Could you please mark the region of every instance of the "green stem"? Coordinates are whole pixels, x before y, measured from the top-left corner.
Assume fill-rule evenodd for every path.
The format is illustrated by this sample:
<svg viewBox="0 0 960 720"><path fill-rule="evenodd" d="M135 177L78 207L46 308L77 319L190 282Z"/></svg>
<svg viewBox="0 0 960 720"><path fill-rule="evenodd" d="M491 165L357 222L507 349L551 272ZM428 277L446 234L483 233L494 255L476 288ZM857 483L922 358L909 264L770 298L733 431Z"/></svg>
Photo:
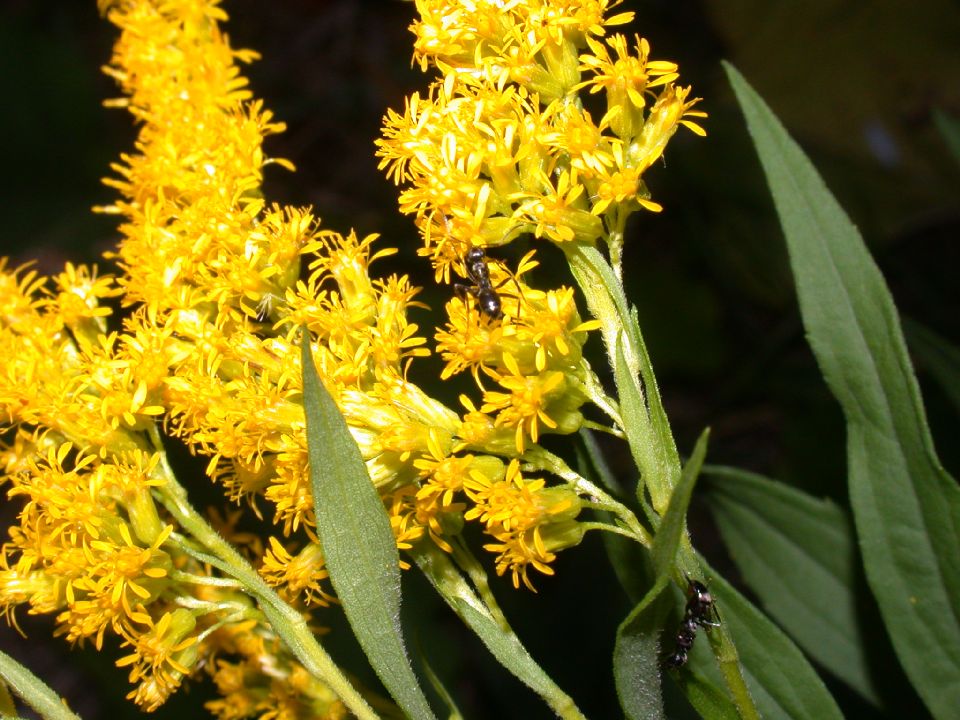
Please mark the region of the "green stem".
<svg viewBox="0 0 960 720"><path fill-rule="evenodd" d="M623 422L615 401L608 396L599 380L592 369L588 371L586 381L580 386L590 399L591 402L607 415L613 422L622 428Z"/></svg>
<svg viewBox="0 0 960 720"><path fill-rule="evenodd" d="M177 570L173 570L169 574L170 579L178 583L194 584L215 587L219 587L233 589L239 589L242 587L235 579L201 576Z"/></svg>
<svg viewBox="0 0 960 720"><path fill-rule="evenodd" d="M760 715L749 692L733 639L722 619L720 625L709 632L710 642L726 685L737 708L741 720L760 720ZM705 574L699 558L688 540L681 543L679 551L678 570L683 572L684 578L675 578L678 582L688 577L703 578Z"/></svg>
<svg viewBox="0 0 960 720"><path fill-rule="evenodd" d="M581 429L588 429L607 434L622 440L625 439L625 435L618 428L610 427L585 419L581 424Z"/></svg>
<svg viewBox="0 0 960 720"><path fill-rule="evenodd" d="M622 255L624 240L625 217L619 205L615 212L615 218L612 222L613 227L609 229L607 236L607 245L611 260L611 265L618 282L622 284Z"/></svg>
<svg viewBox="0 0 960 720"><path fill-rule="evenodd" d="M615 499L599 487L574 471L559 457L538 446L527 451L522 459L538 469L548 471L570 484L577 493L589 497L591 507L604 510L613 514L621 521L632 538L647 547L652 547L652 538L629 508Z"/></svg>
<svg viewBox="0 0 960 720"><path fill-rule="evenodd" d="M595 247L577 243L562 244L572 272L587 301L591 313L601 324L601 332L616 385L623 430L645 486L658 513L665 512L673 487L680 478L680 461L666 415L663 409L656 380L635 314L631 311L621 284L611 267Z"/></svg>
<svg viewBox="0 0 960 720"><path fill-rule="evenodd" d="M363 720L375 720L378 716L357 691L319 644L300 613L281 599L237 550L211 527L189 502L186 491L179 483L168 463L158 431L153 427L150 434L156 450L161 454L161 462L166 478L159 494L162 503L189 535L209 551L218 561L215 565L241 583L245 591L257 600L263 613L276 633L283 639L292 653L307 671L327 684L352 713Z"/></svg>
<svg viewBox="0 0 960 720"><path fill-rule="evenodd" d="M673 490L680 478L681 466L675 442L662 404L652 366L635 313L630 310L618 273L606 261L598 250L592 246L569 244L563 246L573 274L586 298L592 315L601 322L601 331L617 387L618 404L623 420L623 428L632 453L657 514L663 516ZM725 627L721 625L712 642L726 684L742 717L751 720L759 717L746 685L733 641ZM702 572L688 539L684 538L678 554L677 567L691 576L700 577ZM610 245L615 265L619 265L622 238L619 234ZM638 492L639 502L644 503L643 492Z"/></svg>
<svg viewBox="0 0 960 720"><path fill-rule="evenodd" d="M760 716L745 681L742 670L733 640L725 626L721 623L720 628L714 628L715 632L710 633L710 641L726 685L730 692L742 720L760 720Z"/></svg>
<svg viewBox="0 0 960 720"><path fill-rule="evenodd" d="M636 540L635 534L622 527L605 522L591 521L583 521L578 524L585 531L595 529L625 536L631 539ZM601 504L587 503L587 506L595 509L609 512L608 508Z"/></svg>
<svg viewBox="0 0 960 720"><path fill-rule="evenodd" d="M29 670L11 657L0 651L0 678L28 705L42 717L49 720L80 720L79 716L71 712L59 695Z"/></svg>
<svg viewBox="0 0 960 720"><path fill-rule="evenodd" d="M506 631L513 632L489 585L487 575L482 566L463 541L460 535L452 538L453 556L455 564L465 572L479 595L484 606L498 625Z"/></svg>
<svg viewBox="0 0 960 720"><path fill-rule="evenodd" d="M458 570L449 556L427 540L416 545L409 553L440 595L467 626L471 628L505 668L537 693L557 716L565 720L587 720L573 701L539 666L529 654L505 619L500 622L495 619L486 605L476 594Z"/></svg>

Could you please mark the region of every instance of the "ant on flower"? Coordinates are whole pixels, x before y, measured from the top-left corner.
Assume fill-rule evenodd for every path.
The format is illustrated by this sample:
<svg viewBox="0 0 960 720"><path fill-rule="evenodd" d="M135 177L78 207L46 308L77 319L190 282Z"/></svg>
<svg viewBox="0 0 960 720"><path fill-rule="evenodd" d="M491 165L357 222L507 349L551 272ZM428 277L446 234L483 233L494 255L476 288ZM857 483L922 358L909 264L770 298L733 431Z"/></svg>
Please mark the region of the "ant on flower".
<svg viewBox="0 0 960 720"><path fill-rule="evenodd" d="M515 283L519 294L520 288L517 278L507 270L503 270L509 277L496 286L492 282L488 265L491 261L483 247L472 246L467 251L464 257L465 275L470 284L458 283L452 284L458 297L465 301L467 295L472 296L476 302L480 313L493 320L501 319L504 314L502 298L498 290L502 285L511 280ZM519 301L517 308L519 313Z"/></svg>
<svg viewBox="0 0 960 720"><path fill-rule="evenodd" d="M480 247L471 247L467 252L464 259L466 278L471 284L455 283L453 287L458 296L464 300L469 293L476 301L480 312L492 319L498 319L502 317L503 313L501 297L492 283L487 265L488 260L485 250Z"/></svg>
<svg viewBox="0 0 960 720"><path fill-rule="evenodd" d="M696 636L697 628L701 627L708 631L712 627L719 627L719 619L712 595L704 584L688 578L688 597L683 618L676 635L674 651L663 660L663 666L676 669L684 666L688 659L688 653L692 647ZM715 617L716 621L710 619Z"/></svg>

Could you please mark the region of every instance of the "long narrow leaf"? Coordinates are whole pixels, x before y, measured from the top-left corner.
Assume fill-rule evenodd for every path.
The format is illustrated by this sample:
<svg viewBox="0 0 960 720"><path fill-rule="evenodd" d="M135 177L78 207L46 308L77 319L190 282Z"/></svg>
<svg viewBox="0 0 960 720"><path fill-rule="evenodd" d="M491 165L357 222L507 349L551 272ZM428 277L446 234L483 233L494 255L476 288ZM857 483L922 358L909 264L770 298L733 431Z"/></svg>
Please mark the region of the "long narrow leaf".
<svg viewBox="0 0 960 720"><path fill-rule="evenodd" d="M411 555L426 577L443 599L477 636L505 669L542 697L558 716L567 720L584 720L582 715L572 699L560 689L532 657L509 627L498 623L478 596L468 584L448 555L433 544L420 543L411 550Z"/></svg>
<svg viewBox="0 0 960 720"><path fill-rule="evenodd" d="M618 534L604 532L600 534L610 564L619 582L632 604L636 604L642 599L646 589L653 581L652 572L646 572L647 568L645 564L649 556L646 550L637 543ZM622 497L625 493L622 485L610 469L591 431L581 428L582 450L578 449L578 467L580 474L592 480L598 480L616 496ZM600 522L615 523L613 514L605 511L593 510L595 516Z"/></svg>
<svg viewBox="0 0 960 720"><path fill-rule="evenodd" d="M804 656L789 638L764 615L722 578L714 573L709 587L717 600L722 622L726 624L735 641L748 686L763 720L776 720L780 718L795 720L842 720L842 714L822 682Z"/></svg>
<svg viewBox="0 0 960 720"><path fill-rule="evenodd" d="M654 586L621 624L618 629L613 658L614 674L621 705L627 718L650 718L661 717L663 712L659 682L660 666L658 638L667 609L666 603L661 601L663 591L667 588L683 534L688 506L705 457L709 431L705 430L697 441L694 451L682 470L680 480L671 494L667 508L656 534L651 554L657 578Z"/></svg>
<svg viewBox="0 0 960 720"><path fill-rule="evenodd" d="M42 717L46 720L80 720L79 716L70 711L66 705L56 693L38 678L29 670L5 653L0 652L0 678L10 686L18 696L22 699Z"/></svg>
<svg viewBox="0 0 960 720"><path fill-rule="evenodd" d="M955 718L960 702L960 488L941 466L933 448L918 387L911 367L893 301L881 275L858 234L817 173L764 103L732 67L726 67L761 159L784 230L807 336L827 383L841 405L847 420L847 450L850 497L867 576L898 656L910 680L935 718Z"/></svg>
<svg viewBox="0 0 960 720"><path fill-rule="evenodd" d="M951 152L955 160L960 164L960 122L954 117L949 116L940 109L935 109L933 113L934 122Z"/></svg>
<svg viewBox="0 0 960 720"><path fill-rule="evenodd" d="M706 466L704 473L709 502L724 540L744 579L761 601L766 611L784 627L807 653L875 705L881 705L878 690L870 676L866 645L856 607L855 586L857 581L855 537L847 514L833 503L816 499L802 492L758 475L737 469Z"/></svg>
<svg viewBox="0 0 960 720"><path fill-rule="evenodd" d="M394 537L382 502L372 483L359 450L337 406L321 382L312 359L308 333L304 330L301 338L304 395L312 492L319 536L330 577L353 631L372 666L398 704L412 718L434 718L433 714L420 688L406 652L399 621L400 601L399 559Z"/></svg>
<svg viewBox="0 0 960 720"><path fill-rule="evenodd" d="M659 576L655 585L631 612L618 628L613 657L613 671L619 699L625 716L630 720L657 720L664 717L660 681L660 663L658 637L669 607L663 593L669 583L669 576L664 574Z"/></svg>
<svg viewBox="0 0 960 720"><path fill-rule="evenodd" d="M651 553L658 576L668 574L674 564L683 534L687 512L694 488L704 461L709 437L709 429L705 429L701 434L690 457L682 469L680 480L672 492L667 509L657 530Z"/></svg>
<svg viewBox="0 0 960 720"><path fill-rule="evenodd" d="M702 717L711 720L739 720L740 716L733 703L720 687L698 673L689 671L680 681L680 686L688 702Z"/></svg>

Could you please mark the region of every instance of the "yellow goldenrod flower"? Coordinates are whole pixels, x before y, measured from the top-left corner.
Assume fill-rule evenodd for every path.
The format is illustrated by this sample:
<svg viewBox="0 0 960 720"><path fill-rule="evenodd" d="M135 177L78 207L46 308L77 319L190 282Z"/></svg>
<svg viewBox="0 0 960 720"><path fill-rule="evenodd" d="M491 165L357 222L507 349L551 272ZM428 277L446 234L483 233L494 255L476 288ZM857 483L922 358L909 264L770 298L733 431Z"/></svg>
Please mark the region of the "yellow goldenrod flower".
<svg viewBox="0 0 960 720"><path fill-rule="evenodd" d="M97 277L97 269L84 266L76 266L68 262L63 272L53 278L58 292L47 305L48 311L60 318L64 325L71 330L78 341L87 343L94 342L105 330L105 324L101 321L112 313L111 308L100 305L101 300L119 295L123 292L116 287L114 279L109 276Z"/></svg>
<svg viewBox="0 0 960 720"><path fill-rule="evenodd" d="M537 291L521 279L536 263L530 253L514 272L490 257L481 276L464 262L468 249L496 247L528 231L558 241L595 241L604 231L595 209L595 178L619 167L608 124L564 104L581 80L580 49L628 17L605 15L617 2L505 3L420 4L418 56L450 72L425 98L411 97L403 115L393 114L380 154L395 179L411 184L400 199L403 209L417 215L438 279L457 274L474 284L450 301L450 324L439 337L445 377L469 368L485 395L461 417L408 380L409 363L430 353L410 311L421 306L407 277L374 277L370 264L395 251L367 238L321 230L311 210L270 205L261 194L265 166L291 164L265 155L263 139L284 129L250 92L238 66L257 54L232 48L218 24L227 18L216 0L100 0L99 7L121 31L107 73L116 79L125 97L108 104L129 110L141 128L134 151L122 155L107 183L119 196L100 211L121 217L117 278L71 263L51 279L0 263L0 351L12 359L0 374L0 416L11 429L0 449L9 496L24 503L0 555L0 610L12 623L17 605L55 615L59 633L72 642L91 639L100 649L108 632L120 638L136 704L153 711L197 668L207 667L224 697L207 705L220 718L338 717L346 711L329 689L294 660L252 602L227 578L212 576L199 551L157 503L173 509L159 437L160 426L206 460L206 471L231 500L245 499L250 507L218 517L234 538L238 514L271 504L276 533L262 553L260 573L286 597L313 608L329 604L323 553L315 534L297 335L306 325L321 378L343 413L386 505L399 548L430 540L448 552L465 519L481 522L498 550L497 570L528 586L527 567L547 573L556 550L574 544L579 503L573 491L522 479L517 460L545 432L575 432L587 369L580 352L591 323L582 323L568 289ZM691 114L683 95L680 113L665 104L657 110L662 136ZM127 314L121 329L110 331L108 301L118 297ZM480 292L495 292L503 309L495 316L477 303ZM651 133L648 153L662 152Z"/></svg>
<svg viewBox="0 0 960 720"><path fill-rule="evenodd" d="M20 533L4 549L5 554L19 550L18 569L38 569L62 583L61 612L56 619L70 641L93 637L100 648L107 627L127 639L138 634L137 624L149 616L143 612L169 585L168 575L174 562L162 547L172 528L161 527L148 490L155 482L139 473L152 464L139 462L115 467L99 465L93 456L77 455L68 470L66 466L71 450L69 442L47 456L45 463L35 465L31 474L16 477L9 496L23 495L29 500L20 515ZM136 518L136 540L127 521ZM138 539L142 533L148 540Z"/></svg>
<svg viewBox="0 0 960 720"><path fill-rule="evenodd" d="M514 273L490 259L481 277L466 258L527 233L560 244L609 242L618 262L625 218L638 209L658 212L662 207L651 198L644 176L680 124L701 135L689 89L675 86L679 70L674 62L650 59L650 43L636 35L632 47L624 35L606 36L606 28L630 21L632 13L607 16L616 3L583 0L510 2L417 1L420 18L411 28L416 36L415 58L424 69L433 64L442 74L425 95L413 94L402 112L387 111L378 148L382 168L401 187L400 211L414 215L437 279L449 282L452 272L474 284L446 305L450 323L435 336L446 378L469 368L484 394L479 410L470 404L461 429L465 446L497 453L499 427L513 430L515 453L523 453L544 431L571 432L579 428L589 370L579 356L584 333L599 323L580 323L568 288L539 292L518 278L534 263L529 254ZM481 310L479 292L498 296L503 309L496 317ZM599 119L584 106L589 95L605 92L606 107ZM502 386L497 391L483 387L481 371Z"/></svg>
<svg viewBox="0 0 960 720"><path fill-rule="evenodd" d="M315 543L309 543L295 555L286 549L277 538L270 536L269 547L263 555L260 573L270 584L279 588L283 596L294 599L302 595L305 602L309 605L328 606L333 599L332 595L321 586L321 582L329 577L319 545Z"/></svg>
<svg viewBox="0 0 960 720"><path fill-rule="evenodd" d="M706 116L692 108L698 100L687 100L690 89L674 86L678 76L676 63L649 59L650 43L636 35L632 49L623 35L604 36L606 27L630 21L633 13L605 16L616 3L570 0L566 2L417 2L421 17L411 28L417 37L414 55L424 69L432 63L443 73L425 99L416 93L408 99L403 114L388 111L378 149L382 166L402 189L400 211L415 214L429 254L443 280L468 247L500 245L527 231L557 242L594 242L613 230L620 231L627 214L641 207L655 212L661 207L651 199L642 177L680 124L701 135L704 130L690 118ZM596 122L577 92L606 93L607 108Z"/></svg>
<svg viewBox="0 0 960 720"><path fill-rule="evenodd" d="M127 697L134 700L148 711L154 710L164 703L171 693L177 689L185 676L189 675L198 655L196 636L190 634L196 626L196 620L191 612L183 608L179 608L163 615L158 622L147 621L150 629L124 644L134 647L134 652L116 661L119 667L131 666L128 678L131 683L139 683L136 689L130 692Z"/></svg>
<svg viewBox="0 0 960 720"><path fill-rule="evenodd" d="M137 306L121 350L144 409L158 401L166 410L170 429L195 451L208 457L208 473L234 500L266 498L285 537L304 532L303 567L276 538L264 559L264 574L283 591L316 596L323 560L316 546L295 335L302 325L311 330L317 367L354 434L375 485L383 491L401 547L427 534L442 547L450 548L443 535L458 531L463 479L476 459L458 450L479 444L485 452L519 453L545 428L572 431L570 403L556 404L564 416L558 424L544 408L530 416L499 406L482 442L474 427L405 379L408 363L428 352L408 314L418 292L404 277L372 278L369 265L394 250L373 248L376 236L361 238L318 229L310 211L265 206L258 193L265 159L260 147L264 135L283 129L248 94L232 63L251 59L253 54L231 50L207 10L186 9L179 15L166 5L114 3L110 18L124 29L110 70L131 97L122 103L145 121L136 156L125 157L113 184L124 198L105 210L126 216L118 259L123 270L124 301ZM439 273L464 272L463 247L494 244L518 229L512 206L545 175L532 172L537 157L527 149L544 128L533 121L540 105L526 88L504 93L491 66L482 77L438 87L428 100L410 99L404 121L397 120L396 152L388 159L397 178L416 175L429 180L401 200L411 210L447 206L451 213L433 212L430 221L444 225L434 250ZM546 392L563 383L566 372L582 373L579 351L587 325L570 321L572 304L557 303L552 293L538 293L515 279L536 264L528 257L515 274L495 265L490 274L513 325L489 339L493 351L449 363L445 374L468 368L506 375L504 354L522 358L525 373L552 373ZM573 7L545 17L552 27L596 33L603 27ZM475 343L483 317L463 298L463 320L450 342ZM419 145L416 127L437 116L435 106L444 112L448 139L434 146L432 130ZM217 66L204 78L187 71L190 60ZM137 36L142 28L163 29L164 45ZM586 207L578 210L595 235L597 221ZM447 238L450 226L464 231L457 243ZM307 261L308 276L298 280L301 256ZM159 66L143 61L156 52L163 55ZM190 133L190 123L203 123L203 133Z"/></svg>
<svg viewBox="0 0 960 720"><path fill-rule="evenodd" d="M206 667L222 697L205 703L206 709L222 720L238 720L251 717L278 717L308 720L319 717L344 718L348 716L346 709L327 686L305 671L303 667L292 660L269 629L253 620L225 625L209 636L209 643L217 654L217 659ZM288 713L277 716L276 711L281 708Z"/></svg>
<svg viewBox="0 0 960 720"><path fill-rule="evenodd" d="M489 534L498 541L484 546L488 550L499 553L497 560L497 573L502 575L509 569L515 588L522 582L530 589L534 589L527 573L530 566L547 575L554 574L549 564L556 556L553 551L578 544L582 538L583 531L573 520L580 512L580 500L574 491L566 487L546 488L544 479L526 480L521 473L518 460L513 459L503 475L488 475L478 468L472 470L465 484L467 494L476 505L465 514L466 519L477 519L484 523Z"/></svg>
<svg viewBox="0 0 960 720"><path fill-rule="evenodd" d="M632 138L643 125L643 111L647 103L647 94L652 94L649 89L670 83L678 78L678 66L671 61L649 61L650 46L646 39L635 35L635 47L632 55L626 37L618 34L602 41L587 37L587 43L593 54L580 55L581 70L590 74L590 78L579 85L589 89L591 94L606 90L607 111L604 117L619 138L624 139ZM611 57L608 47L613 50L616 57Z"/></svg>

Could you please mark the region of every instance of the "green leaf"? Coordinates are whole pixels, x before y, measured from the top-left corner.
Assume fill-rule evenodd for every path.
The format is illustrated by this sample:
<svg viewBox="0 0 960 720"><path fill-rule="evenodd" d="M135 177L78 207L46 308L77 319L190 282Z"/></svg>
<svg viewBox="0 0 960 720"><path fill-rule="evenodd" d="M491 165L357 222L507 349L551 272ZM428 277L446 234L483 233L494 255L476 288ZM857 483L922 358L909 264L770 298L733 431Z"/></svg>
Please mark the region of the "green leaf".
<svg viewBox="0 0 960 720"><path fill-rule="evenodd" d="M398 550L383 503L372 483L358 447L334 401L321 382L312 358L308 332L303 328L301 335L303 382L311 482L318 534L331 580L353 631L372 666L396 702L412 718L434 718L433 714L415 676L405 649L400 624L400 583Z"/></svg>
<svg viewBox="0 0 960 720"><path fill-rule="evenodd" d="M15 702L7 685L1 678L0 680L0 718L4 718L8 716L12 718L17 716L16 707ZM3 677L1 673L0 677Z"/></svg>
<svg viewBox="0 0 960 720"><path fill-rule="evenodd" d="M937 108L933 112L934 123L943 137L955 160L960 164L960 123L957 119L946 114L941 109Z"/></svg>
<svg viewBox="0 0 960 720"><path fill-rule="evenodd" d="M686 515L695 485L705 458L710 429L705 429L698 439L693 452L687 462L682 468L680 480L672 492L667 509L657 530L651 553L658 576L664 575L669 576L674 566L686 521Z"/></svg>
<svg viewBox="0 0 960 720"><path fill-rule="evenodd" d="M463 720L463 715L456 703L454 698L430 664L420 652L421 661L424 673L430 685L441 699L447 710L447 720Z"/></svg>
<svg viewBox="0 0 960 720"><path fill-rule="evenodd" d="M909 346L922 367L930 373L956 408L960 412L960 349L926 327L904 316L902 320Z"/></svg>
<svg viewBox="0 0 960 720"><path fill-rule="evenodd" d="M481 612L459 598L456 602L459 614L498 661L537 693L544 697L550 697L555 687L552 681L527 652L516 636L511 633L504 632L489 615ZM551 706L559 717L583 717L568 697L565 707Z"/></svg>
<svg viewBox="0 0 960 720"><path fill-rule="evenodd" d="M625 716L631 720L657 720L664 717L660 681L659 635L669 608L669 597L663 594L669 583L669 576L665 574L660 576L655 584L640 603L636 606L618 628L613 657L613 669L618 696Z"/></svg>
<svg viewBox="0 0 960 720"><path fill-rule="evenodd" d="M646 549L634 541L621 535L603 531L600 535L610 564L621 586L632 604L636 604L643 598L646 589L653 581L652 572L649 572L649 555ZM592 480L599 479L604 486L616 496L621 498L625 495L625 490L608 465L604 456L591 431L582 428L579 433L583 446L577 446L578 469L581 475ZM615 516L610 512L594 509L593 514L599 521L614 524Z"/></svg>
<svg viewBox="0 0 960 720"><path fill-rule="evenodd" d="M456 568L449 555L431 543L417 543L409 553L443 599L477 636L500 663L507 670L542 697L555 713L566 720L583 720L582 715L570 697L564 693L540 667L508 626L499 624Z"/></svg>
<svg viewBox="0 0 960 720"><path fill-rule="evenodd" d="M651 427L657 446L661 470L670 473L675 478L680 461L673 434L660 394L659 387L653 369L653 365L640 329L638 313L636 306L630 306L630 334L635 340L640 360L640 370L646 392Z"/></svg>
<svg viewBox="0 0 960 720"><path fill-rule="evenodd" d="M663 509L668 501L670 489L667 476L657 471L659 463L657 447L652 435L653 428L650 421L639 376L631 371L625 349L624 336L622 333L616 336L614 349L616 361L613 367L615 381L619 392L619 404L623 427L634 460L641 475L641 479L636 488L636 497L641 506L649 505L644 493L649 491L654 507Z"/></svg>
<svg viewBox="0 0 960 720"><path fill-rule="evenodd" d="M934 451L916 379L913 374L892 298L880 273L857 232L810 163L755 92L731 66L726 66L768 179L785 234L807 336L828 386L840 403L847 421L847 455L851 504L868 580L900 661L922 699L936 718L954 718L960 703L960 488L942 467Z"/></svg>
<svg viewBox="0 0 960 720"><path fill-rule="evenodd" d="M0 652L0 677L20 698L43 718L47 720L80 720L79 716L70 711L59 695L29 670L5 653Z"/></svg>
<svg viewBox="0 0 960 720"><path fill-rule="evenodd" d="M708 466L704 470L709 503L725 543L745 581L759 598L768 614L774 617L809 655L875 705L881 706L880 694L870 675L866 646L856 605L857 559L853 529L845 512L831 502L815 499L802 492L758 475L737 469Z"/></svg>
<svg viewBox="0 0 960 720"><path fill-rule="evenodd" d="M723 690L705 677L694 671L690 670L678 678L679 685L688 701L702 717L711 720L739 720L740 716L734 704Z"/></svg>
<svg viewBox="0 0 960 720"><path fill-rule="evenodd" d="M842 720L842 714L821 680L800 651L784 633L721 577L711 571L710 590L716 600L721 622L725 624L734 639L749 690L764 720L787 718L794 720Z"/></svg>

